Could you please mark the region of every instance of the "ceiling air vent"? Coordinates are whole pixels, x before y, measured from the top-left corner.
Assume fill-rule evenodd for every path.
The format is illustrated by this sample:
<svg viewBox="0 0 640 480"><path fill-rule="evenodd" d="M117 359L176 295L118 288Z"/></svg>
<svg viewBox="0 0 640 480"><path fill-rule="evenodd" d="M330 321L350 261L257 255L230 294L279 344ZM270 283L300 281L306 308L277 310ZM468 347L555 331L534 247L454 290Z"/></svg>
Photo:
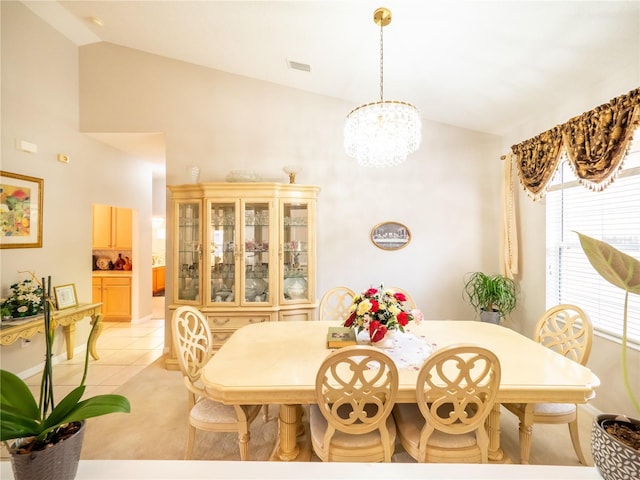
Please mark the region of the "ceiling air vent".
<svg viewBox="0 0 640 480"><path fill-rule="evenodd" d="M311 68L310 65L294 61L287 61L289 68L302 71L309 72L310 72Z"/></svg>

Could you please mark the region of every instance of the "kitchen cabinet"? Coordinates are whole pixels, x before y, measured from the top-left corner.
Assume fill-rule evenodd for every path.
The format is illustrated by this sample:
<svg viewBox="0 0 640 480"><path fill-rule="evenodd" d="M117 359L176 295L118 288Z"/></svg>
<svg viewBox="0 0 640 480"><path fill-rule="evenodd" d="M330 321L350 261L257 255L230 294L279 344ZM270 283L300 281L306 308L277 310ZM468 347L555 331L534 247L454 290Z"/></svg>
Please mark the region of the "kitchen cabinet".
<svg viewBox="0 0 640 480"><path fill-rule="evenodd" d="M165 288L166 266L158 266L152 268L152 282L153 288L152 293L155 295L164 293Z"/></svg>
<svg viewBox="0 0 640 480"><path fill-rule="evenodd" d="M132 250L132 209L119 207L115 207L104 205L93 205L93 226L92 245L93 249L107 249Z"/></svg>
<svg viewBox="0 0 640 480"><path fill-rule="evenodd" d="M102 307L103 321L128 322L132 320L132 305L131 282L131 276L126 274L94 274L92 280L92 299L93 303L102 302Z"/></svg>
<svg viewBox="0 0 640 480"><path fill-rule="evenodd" d="M193 305L207 317L214 337L214 349L218 349L234 331L246 324L268 321L314 320L317 304L316 291L316 205L319 187L293 184L261 183L209 183L168 186L172 196L173 210L173 254L172 273L173 283L173 304L168 307L171 312L181 305ZM175 357L170 355L166 363L169 368L174 367Z"/></svg>

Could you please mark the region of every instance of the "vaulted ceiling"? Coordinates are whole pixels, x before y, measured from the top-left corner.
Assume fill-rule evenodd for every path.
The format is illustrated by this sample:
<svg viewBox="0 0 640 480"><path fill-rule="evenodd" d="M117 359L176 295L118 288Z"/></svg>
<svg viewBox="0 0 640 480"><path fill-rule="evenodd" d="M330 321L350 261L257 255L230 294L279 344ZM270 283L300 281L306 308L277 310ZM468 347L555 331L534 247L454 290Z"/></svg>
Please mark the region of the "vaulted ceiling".
<svg viewBox="0 0 640 480"><path fill-rule="evenodd" d="M424 118L478 131L501 135L526 115L534 115L572 95L578 88L593 88L611 76L640 69L640 1L464 1L456 0L244 1L28 1L22 2L79 45L104 41L208 67L349 101L354 106L379 99L380 28L373 23L373 12L379 6L389 7L394 19L384 30L384 99L414 102ZM290 61L310 65L310 72L290 68Z"/></svg>

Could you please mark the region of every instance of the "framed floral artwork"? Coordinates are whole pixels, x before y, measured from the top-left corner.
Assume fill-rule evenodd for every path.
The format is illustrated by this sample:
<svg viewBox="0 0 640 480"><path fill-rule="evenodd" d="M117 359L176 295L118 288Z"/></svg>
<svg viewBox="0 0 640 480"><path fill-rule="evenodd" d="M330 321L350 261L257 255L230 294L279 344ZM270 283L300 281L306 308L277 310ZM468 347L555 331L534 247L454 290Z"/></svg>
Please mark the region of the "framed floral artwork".
<svg viewBox="0 0 640 480"><path fill-rule="evenodd" d="M0 248L42 248L42 234L43 186L43 179L1 171L0 172Z"/></svg>
<svg viewBox="0 0 640 480"><path fill-rule="evenodd" d="M405 247L409 242L411 238L410 230L403 224L396 222L383 222L373 227L370 234L372 243L383 250L397 250Z"/></svg>

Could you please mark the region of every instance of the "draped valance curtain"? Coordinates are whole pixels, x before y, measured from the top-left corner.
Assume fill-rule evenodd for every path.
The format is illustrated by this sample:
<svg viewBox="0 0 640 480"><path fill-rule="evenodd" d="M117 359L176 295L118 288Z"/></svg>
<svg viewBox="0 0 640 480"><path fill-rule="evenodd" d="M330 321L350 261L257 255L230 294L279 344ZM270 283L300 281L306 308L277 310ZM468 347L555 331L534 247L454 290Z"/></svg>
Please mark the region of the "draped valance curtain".
<svg viewBox="0 0 640 480"><path fill-rule="evenodd" d="M533 201L542 198L559 165L562 155L566 154L570 165L582 185L592 190L598 191L607 187L615 178L621 167L635 129L640 125L640 87L611 101L521 143L510 147L516 156L518 175L521 183Z"/></svg>

